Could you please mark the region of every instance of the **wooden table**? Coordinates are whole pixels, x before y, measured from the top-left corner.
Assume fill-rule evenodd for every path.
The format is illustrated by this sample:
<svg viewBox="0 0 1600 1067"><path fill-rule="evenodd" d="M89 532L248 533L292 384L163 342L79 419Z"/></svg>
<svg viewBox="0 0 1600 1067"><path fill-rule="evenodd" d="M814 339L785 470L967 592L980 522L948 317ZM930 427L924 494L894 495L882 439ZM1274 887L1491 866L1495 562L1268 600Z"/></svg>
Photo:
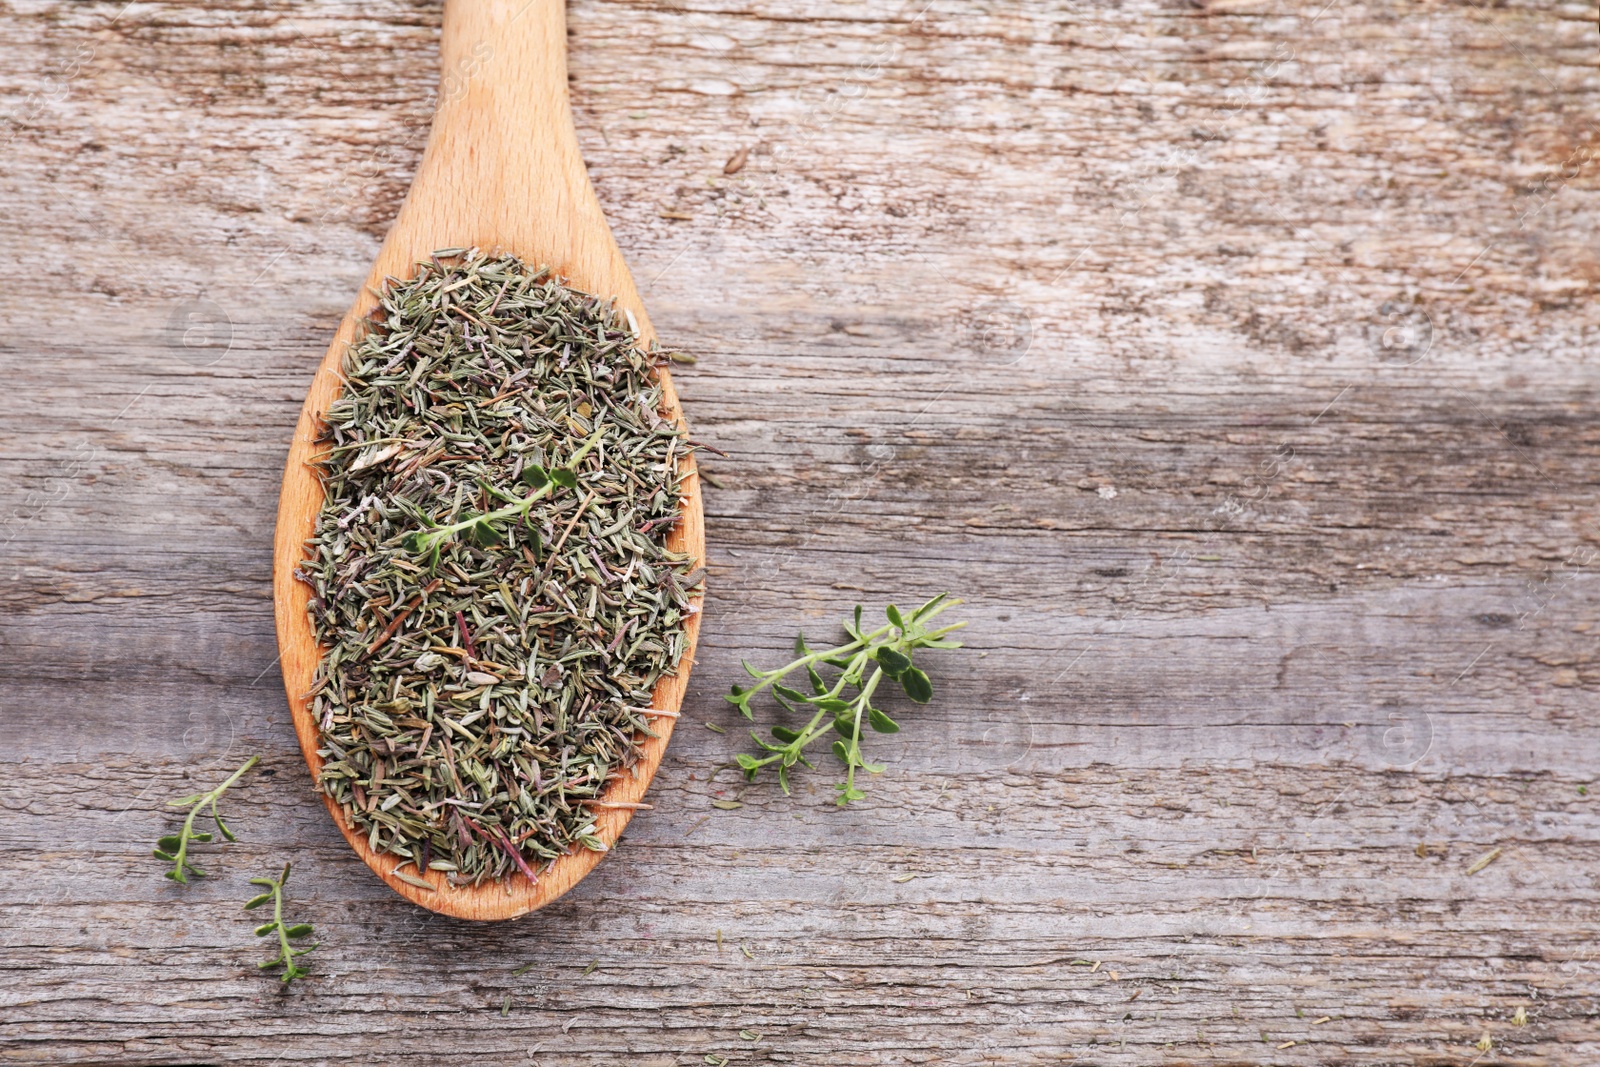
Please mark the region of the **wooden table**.
<svg viewBox="0 0 1600 1067"><path fill-rule="evenodd" d="M1600 143L1592 5L1133 0L1125 4L576 2L570 11L574 105L599 193L665 337L700 360L678 377L697 436L731 454L708 459L711 598L686 714L644 812L598 872L551 909L505 925L468 925L422 913L387 891L343 845L310 789L274 665L268 552L283 458L308 377L403 194L425 136L440 11L433 0L26 2L0 12L7 257L1 263L4 545L0 1062L102 1064L1572 1064L1600 1062L1600 659L1596 652ZM890 765L858 806L833 808L829 765L789 798L726 770L745 725L720 698L746 658L780 660L799 625L819 639L857 602L913 601L947 588L965 597L971 648L927 659L939 693L877 747ZM148 849L174 823L163 802L213 782L255 752L265 763L225 804L241 842L201 848L211 879L170 885ZM286 990L257 971L245 881L294 860L293 914L317 925L314 976Z"/></svg>

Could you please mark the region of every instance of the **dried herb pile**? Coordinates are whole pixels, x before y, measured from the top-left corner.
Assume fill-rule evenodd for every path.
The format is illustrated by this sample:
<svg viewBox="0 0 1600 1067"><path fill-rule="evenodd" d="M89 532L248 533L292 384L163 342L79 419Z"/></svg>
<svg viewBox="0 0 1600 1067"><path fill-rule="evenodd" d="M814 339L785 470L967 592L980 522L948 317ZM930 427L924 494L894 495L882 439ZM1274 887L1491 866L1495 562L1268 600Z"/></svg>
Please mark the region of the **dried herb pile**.
<svg viewBox="0 0 1600 1067"><path fill-rule="evenodd" d="M300 575L312 588L311 623L324 653L312 694L325 758L320 784L376 849L407 865L448 872L453 885L526 874L577 845L598 850L594 803L608 777L634 765L652 720L648 708L656 681L677 669L700 572L663 545L680 512L679 462L689 447L680 430L663 416L654 356L638 347L630 319L514 259L458 249L438 252L411 281L389 281L370 331L344 359L345 392L325 415L324 503Z"/></svg>

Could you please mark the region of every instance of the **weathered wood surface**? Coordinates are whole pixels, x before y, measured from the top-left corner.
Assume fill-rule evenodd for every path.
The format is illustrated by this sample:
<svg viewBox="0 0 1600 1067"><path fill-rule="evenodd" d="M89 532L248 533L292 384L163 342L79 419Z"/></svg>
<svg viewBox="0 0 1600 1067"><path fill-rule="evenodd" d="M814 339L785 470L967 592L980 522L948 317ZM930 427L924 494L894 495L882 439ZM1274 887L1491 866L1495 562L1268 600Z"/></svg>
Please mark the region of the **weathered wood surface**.
<svg viewBox="0 0 1600 1067"><path fill-rule="evenodd" d="M1600 820L1597 816L1596 492L1600 76L1592 5L1202 3L577 3L570 9L573 83L584 153L662 335L701 357L678 378L697 435L726 450L706 499L713 582L686 722L618 853L557 906L506 926L427 916L393 895L350 853L309 790L273 665L269 547L281 463L310 371L365 271L419 157L436 65L436 3L12 2L0 6L3 216L12 253L0 261L3 769L0 779L0 1062L33 1063L817 1063L1574 1064L1600 1060ZM859 807L835 812L821 773L790 799L717 770L738 747L737 722L717 696L751 658L780 656L797 621L821 632L852 604L946 589L968 596L974 649L931 662L939 696L885 747L894 763ZM258 751L267 765L231 802L240 844L206 850L214 878L184 889L165 883L146 849L171 823L161 804ZM294 859L299 913L319 927L314 976L287 992L255 972L243 882Z"/></svg>

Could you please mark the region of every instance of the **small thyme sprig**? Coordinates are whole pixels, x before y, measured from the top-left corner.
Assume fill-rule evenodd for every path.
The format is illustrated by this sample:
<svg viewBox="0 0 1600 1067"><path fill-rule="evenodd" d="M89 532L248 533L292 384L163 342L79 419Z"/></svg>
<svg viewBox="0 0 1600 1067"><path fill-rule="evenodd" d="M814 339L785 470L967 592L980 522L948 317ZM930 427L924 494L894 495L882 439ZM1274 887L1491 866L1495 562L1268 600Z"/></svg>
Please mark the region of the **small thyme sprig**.
<svg viewBox="0 0 1600 1067"><path fill-rule="evenodd" d="M188 861L187 854L191 842L210 842L213 838L211 831L195 832L194 825L197 815L208 805L217 829L227 841L237 840L221 819L217 806L220 796L261 760L259 756L253 756L227 779L208 793L192 795L167 802L170 807L191 807L179 834L161 837L153 854L157 858L174 864L173 869L165 873L165 877L183 884L188 884L187 873L203 878L205 873Z"/></svg>
<svg viewBox="0 0 1600 1067"><path fill-rule="evenodd" d="M287 925L283 918L283 892L292 866L287 862L279 878L262 877L250 879L250 884L265 887L266 891L244 904L244 909L251 910L272 901L274 920L255 928L255 936L262 937L277 933L280 951L276 957L258 964L258 968L264 970L281 964L285 967L280 981L286 984L309 973L294 962L297 957L308 954L318 946L319 942L314 942L303 948L295 948L290 942L313 934L312 924Z"/></svg>
<svg viewBox="0 0 1600 1067"><path fill-rule="evenodd" d="M572 456L566 467L550 469L537 465L530 465L523 470L521 479L535 490L525 497L514 497L484 482L478 484L485 493L509 502L506 507L473 516L445 526L432 526L427 530L411 534L405 543L411 551L430 557L431 564L437 564L441 546L448 539L463 531L469 531L473 542L484 548L503 543L505 535L493 524L508 519L519 519L525 517L533 505L550 494L558 487L572 489L578 485L577 465L599 442L605 431L601 425Z"/></svg>
<svg viewBox="0 0 1600 1067"><path fill-rule="evenodd" d="M900 726L871 701L884 677L897 681L913 702L927 704L934 692L927 674L911 662L915 650L922 648L960 648L962 643L945 638L966 622L931 629L929 622L942 612L961 603L941 593L905 618L892 603L885 609L889 624L869 632L862 631L862 607L856 606L853 623L844 624L851 641L834 648L816 652L806 647L802 633L795 642L795 661L771 671L760 671L745 663L744 668L758 683L748 688L735 685L725 699L739 708L746 718L754 720L751 699L768 688L781 708L796 714L796 704L815 709L807 725L798 731L781 726L770 727L776 744L751 731L751 735L767 756L739 753L737 762L751 782L762 767L777 763L779 786L789 795L789 769L799 762L816 769L804 755L804 748L831 732L840 735L832 744L833 753L847 766L846 781L835 786L839 807L866 795L854 785L857 768L876 775L885 766L867 762L860 751L863 722L882 734L898 732ZM812 691L808 694L782 684L784 677L803 668ZM819 671L819 666L838 669L839 676L830 684Z"/></svg>

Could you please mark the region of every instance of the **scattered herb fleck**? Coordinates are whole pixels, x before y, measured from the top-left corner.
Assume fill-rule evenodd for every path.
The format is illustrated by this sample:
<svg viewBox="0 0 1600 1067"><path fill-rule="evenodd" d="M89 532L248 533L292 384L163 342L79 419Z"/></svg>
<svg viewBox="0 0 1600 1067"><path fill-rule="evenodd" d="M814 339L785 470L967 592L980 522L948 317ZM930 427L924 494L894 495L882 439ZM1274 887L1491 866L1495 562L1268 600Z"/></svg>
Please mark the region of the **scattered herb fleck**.
<svg viewBox="0 0 1600 1067"><path fill-rule="evenodd" d="M514 259L457 249L437 252L410 281L389 280L369 332L349 349L343 365L344 392L324 416L320 473L326 495L300 576L312 589L309 611L323 654L312 695L325 762L319 784L374 848L462 886L524 873L578 847L605 851L595 832L597 800L609 779L635 764L642 736L651 734L652 690L679 665L702 571L664 545L681 512L680 490L690 443L662 413L657 353L643 351L625 314Z"/></svg>
<svg viewBox="0 0 1600 1067"><path fill-rule="evenodd" d="M157 858L174 864L173 869L165 874L167 878L186 885L188 873L201 878L205 873L188 861L188 849L192 842L210 842L214 835L208 831L197 832L194 828L195 819L201 810L209 806L210 814L218 832L228 841L235 841L236 837L223 822L218 811L217 804L223 794L260 761L260 756L253 756L219 785L207 793L191 795L167 802L169 807L191 807L178 834L161 837L153 854Z"/></svg>
<svg viewBox="0 0 1600 1067"><path fill-rule="evenodd" d="M1496 860L1502 853L1502 849L1497 847L1481 856L1468 867L1466 873L1471 876L1480 872Z"/></svg>
<svg viewBox="0 0 1600 1067"><path fill-rule="evenodd" d="M846 781L835 786L839 807L866 795L854 785L858 768L874 774L884 771L884 765L868 763L860 750L863 724L878 732L897 733L900 725L872 704L872 696L885 676L899 682L910 700L926 705L934 693L928 675L912 663L915 650L926 648L958 648L962 645L946 636L967 623L931 628L929 623L942 612L961 603L941 593L905 618L894 604L886 606L887 625L871 631L862 630L862 607L856 606L853 622L843 624L850 641L834 648L812 652L800 634L795 643L795 661L768 672L744 664L745 669L758 683L748 688L735 685L725 698L753 721L751 699L769 688L777 705L794 715L802 704L813 715L799 731L783 726L771 726L772 742L751 731L752 737L767 756L739 753L736 761L752 782L761 768L777 762L779 786L789 795L789 769L798 762L814 768L804 754L806 746L834 732L833 752L846 766ZM810 693L781 684L788 675L804 670ZM835 680L826 681L820 669L838 670Z"/></svg>
<svg viewBox="0 0 1600 1067"><path fill-rule="evenodd" d="M309 954L320 943L314 942L305 947L295 947L290 942L310 936L314 928L309 924L286 924L283 915L283 898L284 888L290 873L290 864L286 864L278 878L262 877L250 879L250 884L265 887L266 891L253 898L244 905L244 909L254 909L270 901L273 906L273 920L255 928L256 937L265 937L276 933L279 945L278 956L258 964L258 968L265 970L281 964L284 968L280 981L286 984L309 973L295 963L296 958Z"/></svg>
<svg viewBox="0 0 1600 1067"><path fill-rule="evenodd" d="M583 976L588 976L597 969L599 962L597 958L590 962L582 972Z"/></svg>

